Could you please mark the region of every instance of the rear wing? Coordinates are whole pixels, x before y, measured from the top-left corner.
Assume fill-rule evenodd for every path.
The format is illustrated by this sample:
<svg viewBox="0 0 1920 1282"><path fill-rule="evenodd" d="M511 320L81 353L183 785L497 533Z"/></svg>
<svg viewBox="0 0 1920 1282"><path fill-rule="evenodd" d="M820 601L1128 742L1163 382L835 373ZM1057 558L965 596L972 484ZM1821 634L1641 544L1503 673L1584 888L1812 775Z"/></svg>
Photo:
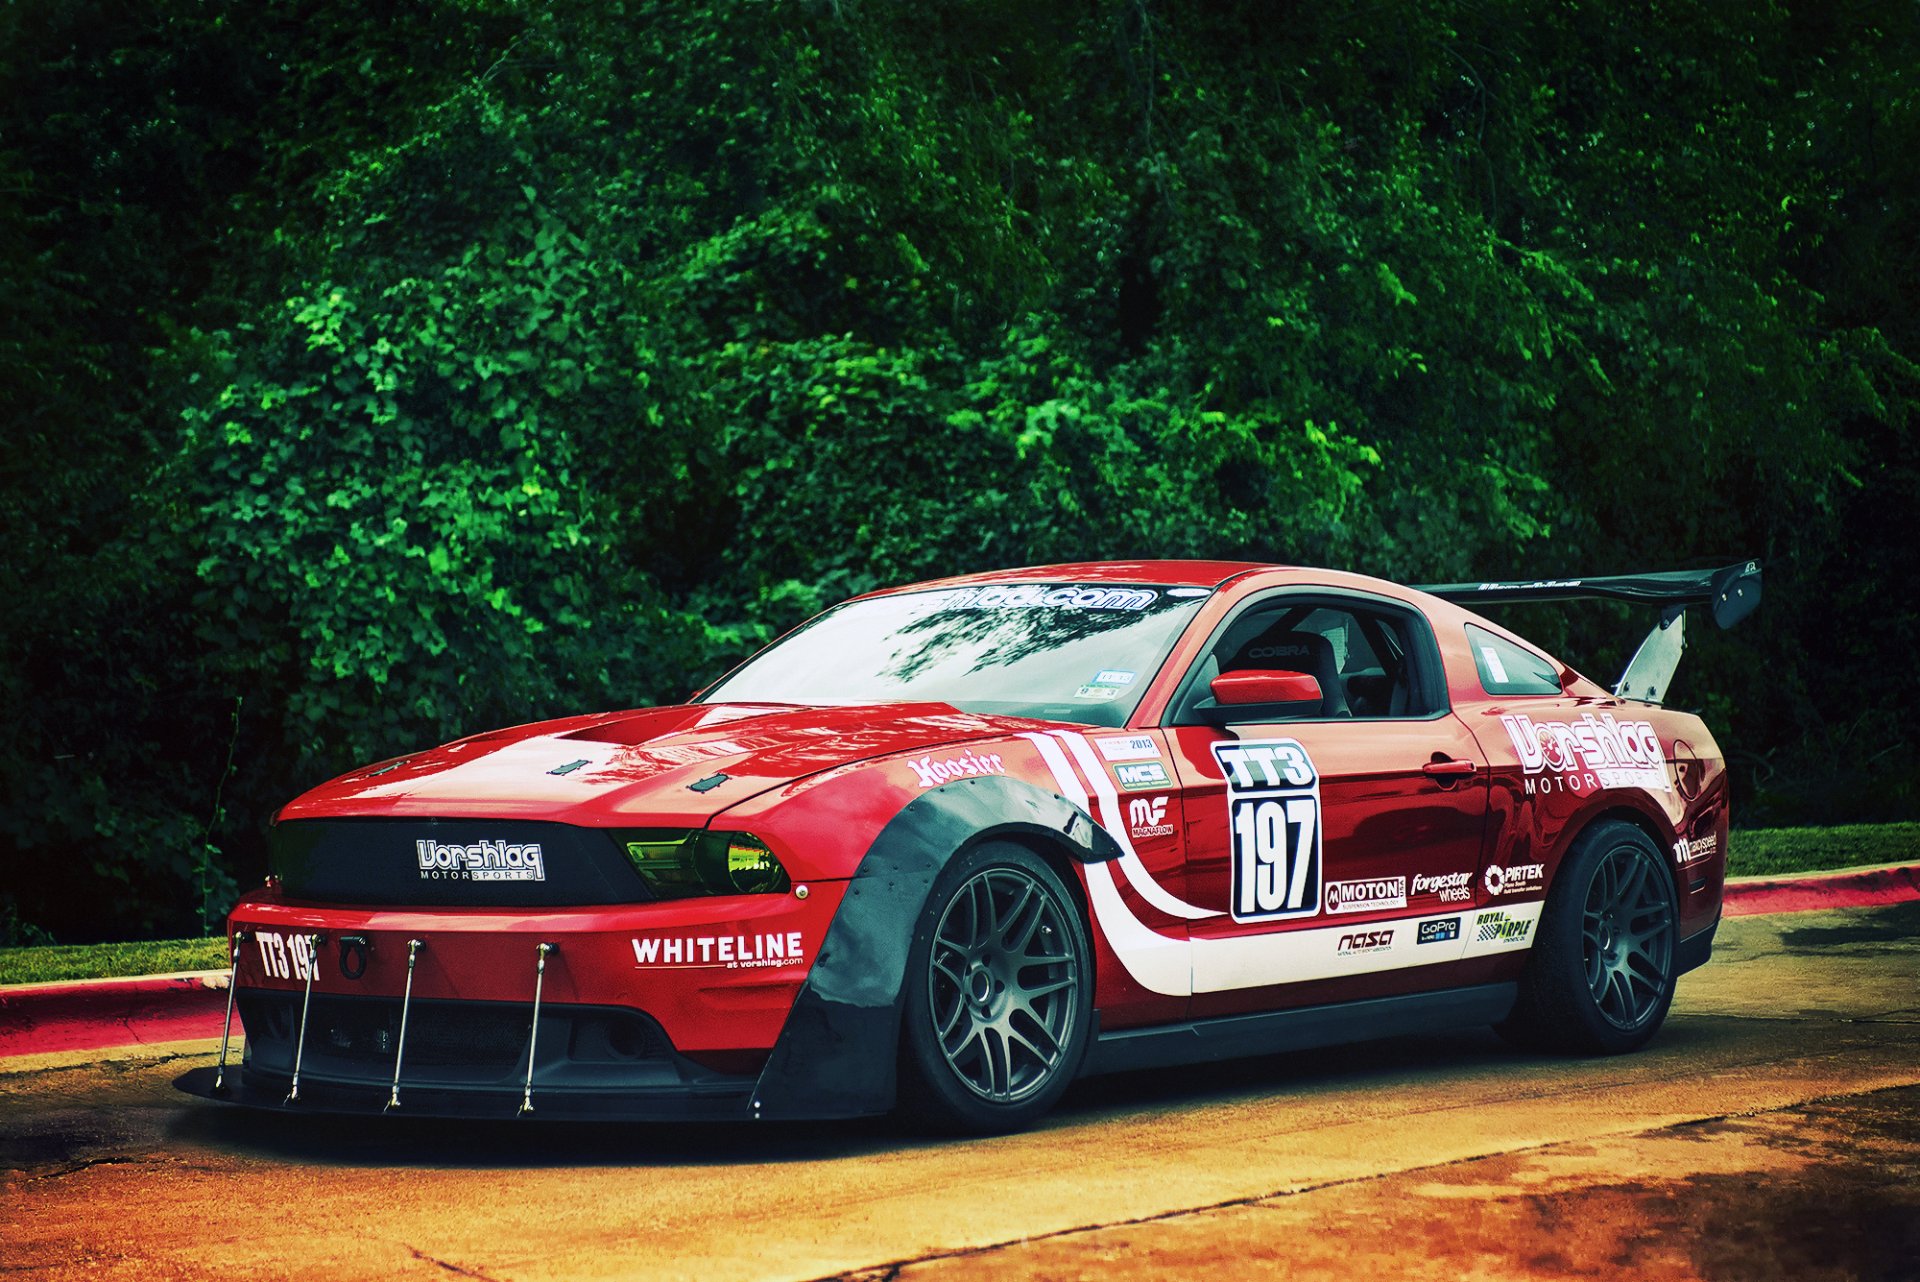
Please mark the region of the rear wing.
<svg viewBox="0 0 1920 1282"><path fill-rule="evenodd" d="M1725 630L1746 617L1760 604L1762 579L1759 561L1750 560L1713 570L1656 572L1632 575L1547 580L1421 585L1416 589L1471 608L1494 604L1585 598L1604 598L1660 605L1662 614L1614 687L1615 695L1657 703L1663 699L1684 649L1685 611L1688 605L1706 604L1715 623Z"/></svg>

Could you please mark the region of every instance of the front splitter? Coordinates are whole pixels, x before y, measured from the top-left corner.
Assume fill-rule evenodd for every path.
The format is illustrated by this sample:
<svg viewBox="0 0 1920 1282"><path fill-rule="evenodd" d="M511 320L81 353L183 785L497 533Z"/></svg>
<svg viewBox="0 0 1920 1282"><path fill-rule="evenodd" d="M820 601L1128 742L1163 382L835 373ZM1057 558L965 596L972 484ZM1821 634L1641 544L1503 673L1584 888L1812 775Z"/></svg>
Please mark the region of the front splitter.
<svg viewBox="0 0 1920 1282"><path fill-rule="evenodd" d="M524 1108L520 1087L451 1087L433 1084L408 1084L401 1087L399 1107L390 1106L391 1092L387 1085L342 1082L303 1074L297 1099L289 1099L291 1079L228 1068L223 1086L216 1090L217 1067L193 1069L173 1081L179 1091L207 1100L290 1115L308 1114L508 1120L684 1122L755 1120L754 1079L613 1091L535 1086L531 1108Z"/></svg>

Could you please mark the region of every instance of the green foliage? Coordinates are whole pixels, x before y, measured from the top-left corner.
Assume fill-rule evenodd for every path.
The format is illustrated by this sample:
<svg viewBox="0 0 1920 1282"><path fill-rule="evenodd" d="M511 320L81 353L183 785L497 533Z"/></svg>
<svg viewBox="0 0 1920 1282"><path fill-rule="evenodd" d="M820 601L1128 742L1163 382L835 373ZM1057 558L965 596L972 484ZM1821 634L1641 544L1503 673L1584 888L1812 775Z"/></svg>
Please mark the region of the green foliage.
<svg viewBox="0 0 1920 1282"><path fill-rule="evenodd" d="M30 984L218 970L225 970L228 964L226 937L222 935L215 937L126 943L75 945L0 946L0 984Z"/></svg>
<svg viewBox="0 0 1920 1282"><path fill-rule="evenodd" d="M0 573L0 685L21 723L0 749L0 842L40 872L4 891L6 920L77 936L199 924L202 901L258 874L264 816L329 772L505 721L679 697L766 637L845 595L908 578L1065 558L1198 555L1332 564L1408 579L1617 571L1764 557L1770 585L1761 623L1697 641L1677 696L1709 705L1748 800L1773 816L1911 813L1897 752L1837 780L1858 716L1920 702L1911 610L1880 590L1920 570L1880 505L1915 493L1919 337L1903 292L1916 258L1914 15L1863 9L1293 5L1282 22L1259 6L1107 0L1068 9L985 0L888 7L812 1L726 7L620 0L387 6L161 0L139 11L31 0L0 18L0 253L18 305L0 316L0 394L15 423L0 506L16 554ZM1523 615L1539 640L1609 677L1639 622L1606 608ZM1871 734L1911 749L1913 733L1893 717Z"/></svg>
<svg viewBox="0 0 1920 1282"><path fill-rule="evenodd" d="M526 196L517 227L424 277L404 277L365 300L350 286L329 284L291 301L249 338L274 354L191 414L187 452L200 500L195 528L198 630L236 685L264 668L288 683L276 708L292 759L303 773L394 752L455 725L528 720L559 701L590 705L651 672L686 669L697 633L621 553L635 513L673 509L686 474L683 448L653 399L673 377L649 352L619 274ZM645 452L646 472L635 475L633 448Z"/></svg>
<svg viewBox="0 0 1920 1282"><path fill-rule="evenodd" d="M1760 828L1735 830L1730 836L1727 874L1734 877L1761 876L1900 863L1911 864L1920 859L1920 823L1905 822L1880 824L1855 824L1816 828Z"/></svg>

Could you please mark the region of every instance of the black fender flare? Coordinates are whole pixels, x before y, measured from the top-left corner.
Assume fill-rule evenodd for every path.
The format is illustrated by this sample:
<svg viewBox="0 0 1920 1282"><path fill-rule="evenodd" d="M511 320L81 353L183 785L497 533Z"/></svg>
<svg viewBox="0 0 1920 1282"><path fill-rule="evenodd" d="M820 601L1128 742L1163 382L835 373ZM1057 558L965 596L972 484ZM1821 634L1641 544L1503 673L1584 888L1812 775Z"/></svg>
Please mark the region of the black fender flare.
<svg viewBox="0 0 1920 1282"><path fill-rule="evenodd" d="M956 853L981 840L1036 837L1082 863L1109 861L1123 854L1115 839L1084 810L1063 797L1016 778L993 776L953 781L915 797L880 832L855 872L756 1086L751 1107L755 1118L842 1118L887 1113L895 1104L897 1089L896 1052L911 936L940 874Z"/></svg>

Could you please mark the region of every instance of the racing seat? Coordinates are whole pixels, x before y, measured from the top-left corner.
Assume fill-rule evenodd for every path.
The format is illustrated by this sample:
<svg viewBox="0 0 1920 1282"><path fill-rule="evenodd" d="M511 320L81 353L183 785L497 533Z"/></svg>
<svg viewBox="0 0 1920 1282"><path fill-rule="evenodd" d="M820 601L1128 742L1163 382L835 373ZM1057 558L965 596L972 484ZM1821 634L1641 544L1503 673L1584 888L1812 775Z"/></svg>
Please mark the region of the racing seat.
<svg viewBox="0 0 1920 1282"><path fill-rule="evenodd" d="M1298 671L1314 676L1323 692L1319 718L1347 718L1352 716L1332 645L1326 637L1312 632L1277 629L1261 633L1244 645L1220 666L1222 672L1271 669Z"/></svg>

